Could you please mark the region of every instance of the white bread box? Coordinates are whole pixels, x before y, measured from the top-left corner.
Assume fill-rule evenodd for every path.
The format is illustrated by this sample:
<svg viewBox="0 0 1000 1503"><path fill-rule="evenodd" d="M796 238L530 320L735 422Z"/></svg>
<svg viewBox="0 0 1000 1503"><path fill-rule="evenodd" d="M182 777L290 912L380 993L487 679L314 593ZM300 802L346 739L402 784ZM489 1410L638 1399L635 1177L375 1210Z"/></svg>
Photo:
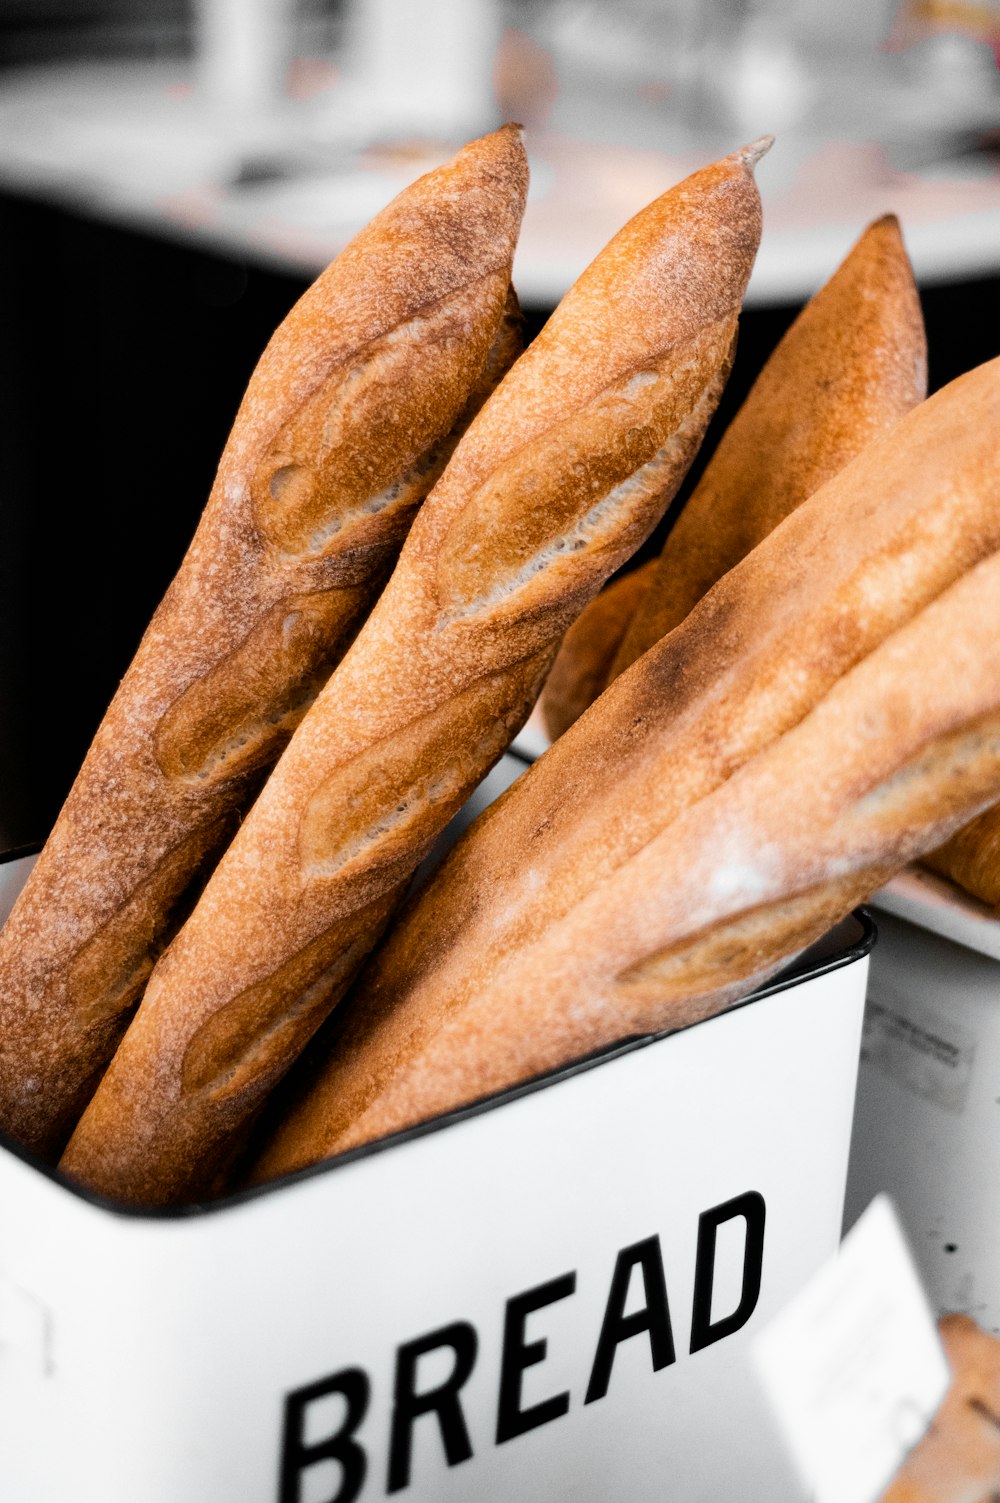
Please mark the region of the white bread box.
<svg viewBox="0 0 1000 1503"><path fill-rule="evenodd" d="M799 1501L802 1497L748 1360L748 1341L839 1244L871 922L853 918L787 976L727 1014L671 1035L632 1040L505 1094L279 1183L184 1212L145 1214L108 1205L71 1188L12 1144L0 1145L0 1498L10 1503L346 1503L401 1494L427 1503L630 1499ZM9 905L33 858L0 863L0 917Z"/></svg>

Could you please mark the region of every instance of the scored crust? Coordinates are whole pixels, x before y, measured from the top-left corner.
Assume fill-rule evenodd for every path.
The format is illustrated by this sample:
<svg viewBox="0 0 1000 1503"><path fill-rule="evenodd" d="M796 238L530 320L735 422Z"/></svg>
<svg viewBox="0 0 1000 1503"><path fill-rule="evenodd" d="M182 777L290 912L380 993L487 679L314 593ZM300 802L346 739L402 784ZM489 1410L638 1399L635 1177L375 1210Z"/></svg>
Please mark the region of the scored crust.
<svg viewBox="0 0 1000 1503"><path fill-rule="evenodd" d="M281 1172L368 1137L378 1099L392 1093L400 1115L414 1121L428 1103L411 1061L428 1055L427 1080L440 1080L449 1105L492 1089L494 1067L476 1051L441 1062L434 1041L447 1028L457 1040L464 1017L515 975L508 957L523 953L535 1026L547 1037L564 1029L565 1059L581 1052L570 1031L589 988L585 973L574 969L582 997L558 1001L556 976L538 961L547 936L604 890L606 906L587 906L596 933L575 930L583 963L629 922L610 886L619 867L635 866L652 840L668 838L671 827L804 718L850 670L1000 546L1000 459L992 436L1000 419L1000 360L963 377L915 410L792 514L708 594L682 624L621 676L545 755L472 825L432 880L402 914L355 996L338 1047L304 1102L294 1109L265 1156L263 1172ZM612 1035L630 1030L610 1005L603 1022ZM821 765L833 774L844 749L831 741ZM680 856L673 876L685 905L689 889ZM530 1030L521 1043L522 1060L536 1063ZM395 1090L395 1075L406 1071L407 1087ZM697 816L687 825L696 843Z"/></svg>
<svg viewBox="0 0 1000 1503"><path fill-rule="evenodd" d="M235 831L241 811L352 638L390 570L414 511L457 442L458 431L512 358L516 309L508 297L511 262L526 193L527 168L518 130L510 126L467 147L451 162L406 189L358 236L295 305L266 348L247 389L195 537L99 729L49 840L0 938L0 1128L37 1151L58 1152L122 1035L155 959L193 896L189 888Z"/></svg>
<svg viewBox="0 0 1000 1503"><path fill-rule="evenodd" d="M654 578L616 655L611 672L613 678L682 620L707 590L810 495L926 397L926 342L918 294L895 215L887 215L870 226L832 277L800 313L763 368L740 411L729 426L703 476L667 540Z"/></svg>
<svg viewBox="0 0 1000 1503"><path fill-rule="evenodd" d="M152 1202L197 1193L230 1143L339 997L438 833L520 727L551 663L555 646L580 609L648 534L668 503L693 456L725 379L741 302L759 239L760 205L746 150L716 163L673 189L629 223L583 275L474 421L414 524L396 571L360 635L306 717L183 930L154 972L139 1013L67 1148L62 1167L104 1192Z"/></svg>
<svg viewBox="0 0 1000 1503"><path fill-rule="evenodd" d="M556 693L579 714L613 678L682 620L712 586L803 501L926 396L926 344L918 294L897 222L890 214L871 224L829 281L803 309L766 362L671 531L658 560L644 576L645 586L615 646L607 645L608 667L601 681L590 684L589 657L580 661L589 682L574 683L573 657L581 639L595 637L604 629L601 597L588 608L556 663L543 696L543 712L549 716L550 695Z"/></svg>

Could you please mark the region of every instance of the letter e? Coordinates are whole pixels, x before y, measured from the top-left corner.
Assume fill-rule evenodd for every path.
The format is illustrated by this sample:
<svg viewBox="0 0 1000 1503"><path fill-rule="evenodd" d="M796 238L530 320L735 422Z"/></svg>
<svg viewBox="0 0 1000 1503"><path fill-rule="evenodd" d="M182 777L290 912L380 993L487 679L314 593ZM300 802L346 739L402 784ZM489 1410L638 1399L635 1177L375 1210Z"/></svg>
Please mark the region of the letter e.
<svg viewBox="0 0 1000 1503"><path fill-rule="evenodd" d="M526 1317L532 1312L572 1295L576 1286L576 1273L571 1272L512 1298L507 1303L504 1330L496 1438L496 1443L501 1444L567 1413L570 1405L570 1393L563 1392L526 1409L521 1408L522 1376L527 1367L543 1362L547 1351L547 1340L525 1341Z"/></svg>

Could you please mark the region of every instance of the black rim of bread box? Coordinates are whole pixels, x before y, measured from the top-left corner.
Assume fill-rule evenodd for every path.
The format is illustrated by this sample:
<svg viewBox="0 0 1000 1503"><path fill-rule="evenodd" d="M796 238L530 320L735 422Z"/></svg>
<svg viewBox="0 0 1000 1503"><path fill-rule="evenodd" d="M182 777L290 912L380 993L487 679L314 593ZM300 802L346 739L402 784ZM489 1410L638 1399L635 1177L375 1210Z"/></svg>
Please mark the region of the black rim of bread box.
<svg viewBox="0 0 1000 1503"><path fill-rule="evenodd" d="M223 1213L351 1164L503 1106L678 1033L705 1026L762 999L846 967L868 955L877 939L877 926L868 908L860 907L849 916L860 926L860 937L817 961L798 959L768 983L718 1013L682 1027L627 1037L575 1060L431 1118L426 1121L267 1182L239 1189L211 1200L166 1207L127 1204L93 1193L0 1132L0 1147L81 1200L118 1216L143 1220L177 1220ZM38 854L42 845L33 843L0 853L0 866Z"/></svg>

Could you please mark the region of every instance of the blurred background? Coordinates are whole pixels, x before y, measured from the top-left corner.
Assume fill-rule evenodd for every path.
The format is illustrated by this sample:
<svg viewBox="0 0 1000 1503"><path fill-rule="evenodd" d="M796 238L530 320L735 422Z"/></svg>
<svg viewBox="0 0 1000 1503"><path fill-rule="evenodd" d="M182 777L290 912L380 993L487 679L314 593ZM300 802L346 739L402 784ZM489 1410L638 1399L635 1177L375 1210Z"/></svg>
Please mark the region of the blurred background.
<svg viewBox="0 0 1000 1503"><path fill-rule="evenodd" d="M765 236L744 314L737 365L714 431L727 419L800 304L821 285L868 222L889 209L899 213L925 301L934 387L1000 349L1000 0L631 0L612 6L587 0L5 0L0 13L0 437L5 455L0 566L0 848L45 835L101 714L190 538L244 386L268 335L310 279L401 186L504 118L524 122L533 182L514 276L533 332L584 265L632 213L691 170L765 131L779 139L757 171L765 206Z"/></svg>

